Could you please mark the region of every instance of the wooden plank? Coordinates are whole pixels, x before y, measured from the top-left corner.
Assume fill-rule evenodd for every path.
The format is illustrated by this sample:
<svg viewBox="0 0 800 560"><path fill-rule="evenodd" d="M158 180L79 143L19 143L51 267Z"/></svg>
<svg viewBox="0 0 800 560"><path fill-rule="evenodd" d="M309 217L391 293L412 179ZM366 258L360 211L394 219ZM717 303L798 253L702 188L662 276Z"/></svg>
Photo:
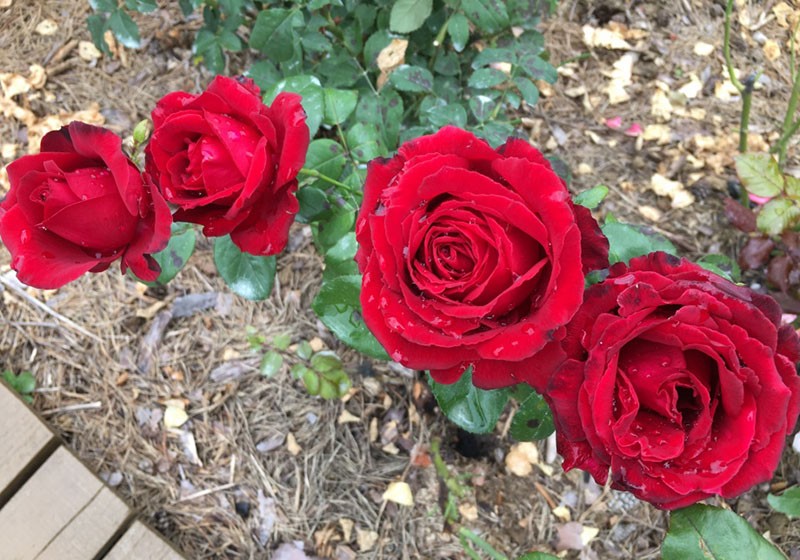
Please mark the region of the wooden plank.
<svg viewBox="0 0 800 560"><path fill-rule="evenodd" d="M19 560L33 559L41 552L95 499L104 487L101 481L96 477L63 447L59 447L10 500L0 511L0 549L4 558Z"/></svg>
<svg viewBox="0 0 800 560"><path fill-rule="evenodd" d="M139 521L135 521L130 528L121 538L103 560L130 560L136 558L151 560L183 560L182 556L157 534Z"/></svg>
<svg viewBox="0 0 800 560"><path fill-rule="evenodd" d="M120 499L108 488L104 487L86 507L58 534L40 554L36 556L36 560L84 560L92 558L98 555L119 531L131 512L126 504Z"/></svg>
<svg viewBox="0 0 800 560"><path fill-rule="evenodd" d="M15 489L17 482L26 476L39 465L50 449L55 446L54 437L51 431L6 386L0 383L0 415L2 415L2 425L0 431L0 506Z"/></svg>

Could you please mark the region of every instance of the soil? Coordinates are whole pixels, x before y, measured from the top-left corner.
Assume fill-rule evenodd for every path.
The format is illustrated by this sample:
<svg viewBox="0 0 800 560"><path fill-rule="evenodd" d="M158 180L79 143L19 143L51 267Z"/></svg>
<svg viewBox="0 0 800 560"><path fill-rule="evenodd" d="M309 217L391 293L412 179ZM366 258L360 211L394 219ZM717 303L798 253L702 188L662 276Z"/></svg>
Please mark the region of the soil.
<svg viewBox="0 0 800 560"><path fill-rule="evenodd" d="M310 311L322 264L305 227L294 227L289 250L280 257L274 294L265 302L252 303L231 295L215 272L208 242L200 242L189 266L165 289L146 288L119 274L88 275L56 292L12 287L8 253L0 253L0 370L33 371L39 384L33 405L84 460L190 558L269 558L280 545L300 541L308 555L323 558L466 558L460 542L443 523L441 483L429 461L431 441L441 439L443 460L469 489L460 507L463 523L511 558L530 550L552 552L575 536L570 520L600 531L589 543L564 552L566 558L657 559L669 516L626 495L599 487L581 472L562 473L552 439L538 444L539 460L530 476L511 475L503 460L512 446L505 415L494 434L477 438L457 431L436 410L420 373L365 359L336 342ZM521 116L532 143L563 158L573 171L575 193L603 183L612 191L597 213L648 226L666 236L689 258L712 252L735 256L745 237L728 227L721 207L729 194L740 107L738 98L725 99L722 51L723 9L718 1L649 2L563 0L558 15L543 23L553 62L562 63L558 85L544 89L538 107ZM145 44L139 51L119 49L114 57L81 59L79 41L89 41L84 1L15 0L0 12L0 72L27 74L32 63L45 67L47 83L13 99L31 113L24 122L1 106L0 135L5 166L49 127L55 128L78 112L127 136L161 96L175 90L198 91L210 76L192 62L190 43L197 19L182 24L174 7L138 18ZM789 94L788 30L770 13L771 3L743 3L733 42L734 62L743 73L764 70L752 108L751 143L775 141ZM342 402L310 397L285 368L269 380L258 374L258 361L277 334L341 354L355 387ZM726 504L764 532L792 558L800 558L800 529L767 506L768 483ZM618 30L631 45L626 49L588 48L584 41L585 26ZM606 88L627 52L634 58L626 101L611 105ZM651 189L654 174L678 183L694 200L683 208ZM799 455L788 447L772 488L799 482ZM389 482L407 481L415 498L413 508L382 501ZM165 429L162 414L177 398L191 417L181 429ZM764 54L763 39L776 40L784 54L773 62ZM57 32L43 36L34 30L45 18L57 23ZM694 96L675 93L696 78L701 83ZM648 140L623 133L636 122L645 130ZM698 41L714 46L710 54L696 54ZM253 348L254 332L266 340L264 348ZM797 167L796 148L790 148L790 168ZM231 72L238 71L246 60L231 61Z"/></svg>

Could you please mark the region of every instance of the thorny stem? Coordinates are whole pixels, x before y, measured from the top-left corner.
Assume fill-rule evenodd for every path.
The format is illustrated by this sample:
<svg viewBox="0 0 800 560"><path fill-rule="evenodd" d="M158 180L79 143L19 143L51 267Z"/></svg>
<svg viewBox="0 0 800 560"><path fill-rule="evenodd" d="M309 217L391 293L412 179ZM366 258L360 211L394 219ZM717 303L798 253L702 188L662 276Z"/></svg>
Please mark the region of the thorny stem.
<svg viewBox="0 0 800 560"><path fill-rule="evenodd" d="M509 560L507 556L499 552L486 541L467 528L462 526L459 529L458 533L459 537L468 539L489 556L493 560Z"/></svg>
<svg viewBox="0 0 800 560"><path fill-rule="evenodd" d="M739 131L739 153L746 153L748 145L748 133L750 112L755 81L755 76L751 75L746 78L744 84L744 88L741 92L742 102L742 110Z"/></svg>
<svg viewBox="0 0 800 560"><path fill-rule="evenodd" d="M322 180L339 187L344 189L347 191L351 191L352 187L344 183L327 176L321 173L317 170L304 168L299 171L299 175L302 175Z"/></svg>
<svg viewBox="0 0 800 560"><path fill-rule="evenodd" d="M782 167L785 161L788 142L791 137L797 129L794 119L800 97L800 72L795 72L794 81L792 90L782 127L782 135L777 145L777 149L779 158L779 165Z"/></svg>
<svg viewBox="0 0 800 560"><path fill-rule="evenodd" d="M734 0L728 0L726 8L725 16L724 35L723 48L726 65L729 74L730 80L734 86L740 93L744 92L745 86L740 82L736 76L730 52L730 43L731 21L732 11Z"/></svg>

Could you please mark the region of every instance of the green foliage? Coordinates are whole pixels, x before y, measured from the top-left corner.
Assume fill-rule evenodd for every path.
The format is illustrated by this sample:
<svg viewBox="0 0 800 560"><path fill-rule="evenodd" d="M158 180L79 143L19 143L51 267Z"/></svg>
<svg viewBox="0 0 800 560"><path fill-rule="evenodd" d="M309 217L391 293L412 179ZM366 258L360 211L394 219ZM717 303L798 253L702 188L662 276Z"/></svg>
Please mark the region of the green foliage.
<svg viewBox="0 0 800 560"><path fill-rule="evenodd" d="M241 251L228 236L215 238L214 247L214 261L218 271L232 291L246 299L255 300L262 300L268 298L273 287L276 270L276 260L274 256L255 256Z"/></svg>
<svg viewBox="0 0 800 560"><path fill-rule="evenodd" d="M777 511L791 517L800 517L800 487L795 486L778 495L771 494L767 496L768 503Z"/></svg>
<svg viewBox="0 0 800 560"><path fill-rule="evenodd" d="M9 370L4 370L0 376L2 379L28 403L33 403L33 396L32 396L36 386L36 379L31 372L26 371L16 374Z"/></svg>
<svg viewBox="0 0 800 560"><path fill-rule="evenodd" d="M333 351L321 351L309 356L307 365L299 363L294 365L291 369L292 377L301 380L309 393L314 396L320 396L325 399L334 399L343 397L351 388L351 382L343 367L341 360Z"/></svg>
<svg viewBox="0 0 800 560"><path fill-rule="evenodd" d="M172 233L168 244L166 248L160 252L152 255L161 268L161 273L155 282L145 282L145 284L152 285L165 285L171 281L184 267L195 250L196 234L194 229L191 224L176 222L172 224Z"/></svg>
<svg viewBox="0 0 800 560"><path fill-rule="evenodd" d="M434 395L440 408L449 419L464 430L475 433L486 433L492 431L504 409L509 397L509 389L486 390L480 389L472 385L472 367L465 371L457 382L449 385L435 382L429 375L428 380Z"/></svg>
<svg viewBox="0 0 800 560"><path fill-rule="evenodd" d="M555 431L551 410L543 397L527 385L522 384L515 387L512 392L512 396L519 402L519 407L512 420L510 431L513 438L519 441L532 441L546 438Z"/></svg>
<svg viewBox="0 0 800 560"><path fill-rule="evenodd" d="M605 185L598 185L590 189L581 193L574 197L574 203L590 209L593 209L599 206L608 194L609 190Z"/></svg>
<svg viewBox="0 0 800 560"><path fill-rule="evenodd" d="M785 556L779 550L760 535L742 518L732 511L700 504L692 506L672 512L670 516L670 527L662 546L662 559L667 560L749 559L758 560L785 560Z"/></svg>
<svg viewBox="0 0 800 560"><path fill-rule="evenodd" d="M604 235L609 239L609 260L611 264L618 262L629 262L631 258L648 254L652 252L661 251L675 255L677 251L673 244L662 236L639 227L614 221L607 221L601 228Z"/></svg>
<svg viewBox="0 0 800 560"><path fill-rule="evenodd" d="M726 255L716 254L708 254L697 260L696 263L704 268L721 276L733 282L741 282L741 270L737 262Z"/></svg>
<svg viewBox="0 0 800 560"><path fill-rule="evenodd" d="M770 154L760 153L747 153L736 156L735 160L737 173L744 187L748 193L770 199L758 211L756 223L759 230L771 236L779 236L785 231L795 228L800 221L800 180L794 177L782 173L779 164Z"/></svg>

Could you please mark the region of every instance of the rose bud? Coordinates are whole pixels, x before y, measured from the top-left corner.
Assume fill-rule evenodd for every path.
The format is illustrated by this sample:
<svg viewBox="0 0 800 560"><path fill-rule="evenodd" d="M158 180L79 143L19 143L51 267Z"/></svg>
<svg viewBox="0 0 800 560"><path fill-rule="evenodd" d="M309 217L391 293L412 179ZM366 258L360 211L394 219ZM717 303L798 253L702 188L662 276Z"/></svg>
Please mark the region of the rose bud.
<svg viewBox="0 0 800 560"><path fill-rule="evenodd" d="M473 384L485 389L509 386L526 380L541 387L551 355L539 352L547 343L562 338L565 326L581 304L586 272L607 266L608 244L587 208L573 205L566 187L542 155L525 141L513 138L496 150L467 131L447 126L435 134L406 142L393 159L372 161L368 168L363 203L355 226L359 246L356 259L363 276L361 301L365 323L394 360L410 368L429 369L436 382L454 383L468 367L473 367Z"/></svg>
<svg viewBox="0 0 800 560"><path fill-rule="evenodd" d="M113 261L120 260L123 273L129 269L142 280L155 281L161 269L150 255L164 249L169 240L171 220L168 206L157 191L152 191L133 162L121 150L121 139L109 130L78 122L43 136L40 154L24 156L7 166L11 189L0 205L0 237L12 256L12 268L17 271L19 280L33 287L48 289L58 288L88 272L105 271Z"/></svg>
<svg viewBox="0 0 800 560"><path fill-rule="evenodd" d="M781 326L781 309L773 299L736 285L688 261L660 252L612 266L608 279L589 288L583 304L568 328L563 347L568 359L551 377L545 394L554 414L559 452L564 458L564 469L580 468L589 472L601 486L610 475L613 488L630 492L662 509L681 508L714 495L730 498L770 479L779 462L786 436L793 431L800 409L800 383L795 366L800 356L800 340L790 325Z"/></svg>
<svg viewBox="0 0 800 560"><path fill-rule="evenodd" d="M278 254L287 244L289 228L300 206L294 194L297 188L297 174L304 164L309 142L309 133L299 94L280 93L270 106L263 105L258 87L250 80L217 76L202 94L195 95L184 92L173 92L160 99L152 113L154 130L146 150L146 168L167 201L178 207L173 220L201 224L205 235L210 237L230 235L233 242L244 252L256 255Z"/></svg>

